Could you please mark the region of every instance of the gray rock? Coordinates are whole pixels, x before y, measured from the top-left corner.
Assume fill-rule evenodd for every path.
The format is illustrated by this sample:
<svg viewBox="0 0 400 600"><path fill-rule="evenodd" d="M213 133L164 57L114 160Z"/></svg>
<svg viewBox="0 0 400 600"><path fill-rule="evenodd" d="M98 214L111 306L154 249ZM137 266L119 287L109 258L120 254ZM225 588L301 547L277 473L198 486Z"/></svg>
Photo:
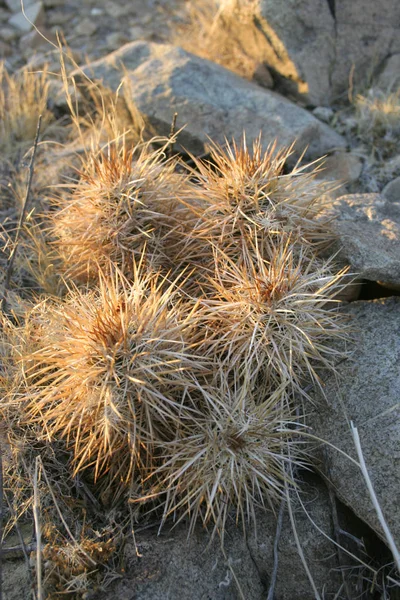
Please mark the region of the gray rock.
<svg viewBox="0 0 400 600"><path fill-rule="evenodd" d="M362 162L360 158L354 154L342 152L338 152L327 157L324 161L323 167L320 173L320 177L327 180L348 183L356 182L360 176L362 169Z"/></svg>
<svg viewBox="0 0 400 600"><path fill-rule="evenodd" d="M377 81L378 87L384 90L395 90L399 87L400 83L400 53L390 56L387 60Z"/></svg>
<svg viewBox="0 0 400 600"><path fill-rule="evenodd" d="M329 124L333 118L334 116L334 111L329 107L321 106L317 106L312 112L315 117L324 122Z"/></svg>
<svg viewBox="0 0 400 600"><path fill-rule="evenodd" d="M6 5L9 9L10 11L15 13L18 12L22 12L21 9L21 0L4 0L4 1ZM32 4L35 0L24 0L23 5L24 3L24 8L26 11L26 8Z"/></svg>
<svg viewBox="0 0 400 600"><path fill-rule="evenodd" d="M1 40L6 43L12 42L18 37L18 33L17 32L14 28L8 27L4 27L0 29L0 40Z"/></svg>
<svg viewBox="0 0 400 600"><path fill-rule="evenodd" d="M79 22L79 23L74 29L74 33L77 35L86 36L90 36L94 34L96 32L97 28L97 24L91 18L87 17L83 19Z"/></svg>
<svg viewBox="0 0 400 600"><path fill-rule="evenodd" d="M241 597L234 579L234 574L241 588L244 598L254 600L266 600L273 566L273 549L276 531L276 518L272 513L257 511L257 538L251 528L246 541L241 528L232 522L228 526L225 538L224 556L218 539L208 547L209 535L203 528L197 526L191 539L187 542L187 528L183 524L169 531L167 524L158 537L156 530L136 533L137 548L141 556L137 556L136 550L132 544L125 547L125 578L114 584L100 600L115 598L122 600L166 600L171 598L178 600L235 600ZM315 529L299 503L293 502L293 508L297 532L318 590L330 599L339 590L341 581L338 573L333 572L337 567L336 557L332 543ZM314 595L298 553L289 518L285 513L280 540L278 571L274 600L313 600ZM329 500L325 486L317 481L302 492L303 500L311 517L328 536L332 536Z"/></svg>
<svg viewBox="0 0 400 600"><path fill-rule="evenodd" d="M44 10L42 2L35 2L25 8L25 16L21 11L14 14L9 20L9 24L13 26L20 31L25 33L31 31L33 27L33 24L39 27L44 24Z"/></svg>
<svg viewBox="0 0 400 600"><path fill-rule="evenodd" d="M357 458L349 424L351 419L359 431L362 450L369 474L384 515L392 534L400 545L400 435L400 297L366 302L357 302L346 306L345 311L352 319L351 323L354 330L354 351L350 359L340 365L340 378L331 377L325 384L326 399L319 398L318 409L312 416L309 423L317 435L353 458ZM335 487L337 496L385 540L381 528L359 468L342 454L326 444L323 451L323 468Z"/></svg>
<svg viewBox="0 0 400 600"><path fill-rule="evenodd" d="M262 89L258 86L241 78L220 66L195 56L179 48L167 45L137 41L126 45L104 58L84 67L84 71L93 78L103 81L106 86L116 91L120 85L123 65L129 74L125 81L139 110L145 115L157 134L168 136L174 111L178 113L177 127L186 126L178 138L183 147L193 152L203 152L210 138L221 144L233 137L239 139L245 130L249 143L261 133L265 146L277 138L280 145L287 145L297 140L296 146L297 154L308 146L307 157L311 158L323 155L334 148L344 148L345 140L328 126L313 117L310 113L271 91ZM75 71L74 76L78 77L79 73Z"/></svg>
<svg viewBox="0 0 400 600"><path fill-rule="evenodd" d="M386 185L382 192L382 194L389 202L394 203L400 203L400 177L397 177Z"/></svg>
<svg viewBox="0 0 400 600"><path fill-rule="evenodd" d="M354 194L341 197L333 201L328 211L334 219L333 226L339 240L338 244L341 250L341 257L351 265L353 272L366 279L379 282L400 285L400 201L390 200L379 194Z"/></svg>
<svg viewBox="0 0 400 600"><path fill-rule="evenodd" d="M372 73L391 54L400 53L400 3L396 0L383 0L378 4L373 0L305 0L288 0L284 2L277 0L258 0L258 10L261 14L260 27L265 31L265 42L270 64L282 77L291 80L293 88L310 102L319 105L325 105L348 90L350 73L353 72L353 83L365 82Z"/></svg>
<svg viewBox="0 0 400 600"><path fill-rule="evenodd" d="M259 11L261 16L260 25L265 33L266 45L265 53L268 58L268 62L277 72L281 76L290 82L290 91L306 98L310 102L316 105L325 105L330 103L331 96L330 67L335 59L335 21L330 11L327 0L288 0L284 2L277 0L259 0Z"/></svg>

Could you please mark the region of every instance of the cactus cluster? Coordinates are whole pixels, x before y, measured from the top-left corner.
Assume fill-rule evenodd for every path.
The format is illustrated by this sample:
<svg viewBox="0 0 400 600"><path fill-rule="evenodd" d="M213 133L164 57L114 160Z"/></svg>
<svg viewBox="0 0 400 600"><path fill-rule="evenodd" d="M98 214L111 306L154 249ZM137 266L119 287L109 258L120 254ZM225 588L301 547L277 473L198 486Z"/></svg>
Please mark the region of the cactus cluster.
<svg viewBox="0 0 400 600"><path fill-rule="evenodd" d="M5 356L3 411L18 411L18 428L34 427L41 444L63 443L70 457L68 468L110 498L128 498L133 503L159 510L161 523L172 513L179 519L189 515L192 529L199 518L222 536L230 509L244 522L255 518L257 506L274 506L292 482L288 462L301 464L304 460L300 423L308 383L320 384L320 370L334 368L336 353L329 344L332 337L344 336L345 328L333 301L343 286L343 274L324 253L332 238L328 223L321 216L327 193L326 185L316 180L317 165L287 167L293 148L264 147L260 138L249 147L244 139L221 146L213 145L207 159L192 157L191 168L178 157L170 157L170 140L132 141L123 132L107 141L86 146L75 179L60 187L37 222L36 247L48 247L47 268L40 272L42 295L26 299L24 314L3 319L3 348ZM53 279L56 273L64 282L53 294L47 293L46 276Z"/></svg>

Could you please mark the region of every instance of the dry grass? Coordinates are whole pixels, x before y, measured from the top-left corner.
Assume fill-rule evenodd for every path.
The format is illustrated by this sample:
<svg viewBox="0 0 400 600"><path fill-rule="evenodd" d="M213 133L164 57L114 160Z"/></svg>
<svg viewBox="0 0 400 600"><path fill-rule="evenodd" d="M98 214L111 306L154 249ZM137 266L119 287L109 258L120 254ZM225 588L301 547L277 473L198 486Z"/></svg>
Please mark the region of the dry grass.
<svg viewBox="0 0 400 600"><path fill-rule="evenodd" d="M253 79L259 67L266 61L264 36L257 27L254 18L256 1L250 0L229 0L221 3L216 0L193 0L187 4L187 12L185 21L177 30L171 41L188 51L201 57L217 63L248 79Z"/></svg>
<svg viewBox="0 0 400 600"><path fill-rule="evenodd" d="M356 117L358 124L358 132L361 138L386 153L392 150L396 150L400 134L400 90L393 92L387 92L377 89L371 88L367 95L358 95L355 100Z"/></svg>
<svg viewBox="0 0 400 600"><path fill-rule="evenodd" d="M48 82L46 70L38 74L31 72L26 68L11 77L7 72L3 63L0 63L0 150L3 160L7 157L11 160L25 151L34 140L39 116L42 115L43 132L53 119L52 113L47 109L48 87Z"/></svg>

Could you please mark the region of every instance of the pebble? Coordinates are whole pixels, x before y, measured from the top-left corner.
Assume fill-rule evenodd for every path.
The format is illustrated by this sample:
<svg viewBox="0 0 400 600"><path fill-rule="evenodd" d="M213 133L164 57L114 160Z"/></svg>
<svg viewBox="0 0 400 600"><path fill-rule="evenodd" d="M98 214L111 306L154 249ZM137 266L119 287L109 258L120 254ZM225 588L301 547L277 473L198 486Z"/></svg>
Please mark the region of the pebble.
<svg viewBox="0 0 400 600"><path fill-rule="evenodd" d="M77 35L89 36L93 35L96 31L98 27L96 23L94 23L92 19L89 18L85 18L78 24L74 30L74 33Z"/></svg>
<svg viewBox="0 0 400 600"><path fill-rule="evenodd" d="M400 177L397 177L385 186L382 193L390 202L396 202L400 203Z"/></svg>
<svg viewBox="0 0 400 600"><path fill-rule="evenodd" d="M0 30L0 40L4 42L11 42L15 40L18 36L18 32L13 28L9 27L5 27L1 29Z"/></svg>
<svg viewBox="0 0 400 600"><path fill-rule="evenodd" d="M334 116L334 112L331 108L322 106L317 106L312 112L315 117L324 122L330 124Z"/></svg>
<svg viewBox="0 0 400 600"><path fill-rule="evenodd" d="M123 33L119 32L114 32L107 35L106 40L107 46L111 49L116 49L123 45L131 40L129 36Z"/></svg>

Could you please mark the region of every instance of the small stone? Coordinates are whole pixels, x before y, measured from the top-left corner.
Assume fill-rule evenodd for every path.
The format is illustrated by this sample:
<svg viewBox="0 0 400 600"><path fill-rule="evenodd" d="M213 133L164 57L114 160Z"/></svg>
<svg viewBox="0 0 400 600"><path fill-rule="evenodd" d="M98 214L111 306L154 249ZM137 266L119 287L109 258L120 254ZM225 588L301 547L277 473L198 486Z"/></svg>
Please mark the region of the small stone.
<svg viewBox="0 0 400 600"><path fill-rule="evenodd" d="M334 112L331 108L322 106L317 106L312 112L314 116L323 122L330 124L334 116Z"/></svg>
<svg viewBox="0 0 400 600"><path fill-rule="evenodd" d="M106 42L107 46L111 49L116 49L120 47L127 42L130 41L128 36L120 32L114 32L109 34L106 38Z"/></svg>
<svg viewBox="0 0 400 600"><path fill-rule="evenodd" d="M44 11L42 2L35 2L35 3L27 7L25 11L25 16L22 12L14 14L9 20L9 24L13 26L17 29L23 32L29 32L33 27L33 25L40 26L44 25Z"/></svg>
<svg viewBox="0 0 400 600"><path fill-rule="evenodd" d="M19 36L14 28L10 28L7 27L0 29L0 39L4 42L12 42Z"/></svg>
<svg viewBox="0 0 400 600"><path fill-rule="evenodd" d="M391 202L395 202L400 203L400 177L398 177L392 181L385 186L382 193L385 198Z"/></svg>
<svg viewBox="0 0 400 600"><path fill-rule="evenodd" d="M96 31L97 29L97 24L94 23L92 19L88 18L84 18L75 29L74 31L76 35L89 36L93 35Z"/></svg>
<svg viewBox="0 0 400 600"><path fill-rule="evenodd" d="M90 14L93 16L100 16L104 14L104 11L102 9L95 7L91 9Z"/></svg>
<svg viewBox="0 0 400 600"><path fill-rule="evenodd" d="M350 153L338 152L327 157L324 161L323 167L318 175L318 178L332 181L336 181L346 183L351 183L358 180L361 174L363 164L360 158Z"/></svg>
<svg viewBox="0 0 400 600"><path fill-rule="evenodd" d="M261 63L257 65L255 70L253 74L253 79L256 83L265 88L270 89L274 88L274 82L271 74L269 70L265 64Z"/></svg>
<svg viewBox="0 0 400 600"><path fill-rule="evenodd" d="M110 17L115 18L123 17L129 14L135 16L136 12L132 7L132 5L128 2L124 3L120 5L113 1L113 2L106 2L104 8L106 12Z"/></svg>
<svg viewBox="0 0 400 600"><path fill-rule="evenodd" d="M71 15L67 13L57 10L58 11L53 11L49 14L47 18L48 24L50 26L61 26L71 21Z"/></svg>
<svg viewBox="0 0 400 600"><path fill-rule="evenodd" d="M145 34L143 28L137 25L135 25L129 29L129 34L132 41L136 40L143 39Z"/></svg>

